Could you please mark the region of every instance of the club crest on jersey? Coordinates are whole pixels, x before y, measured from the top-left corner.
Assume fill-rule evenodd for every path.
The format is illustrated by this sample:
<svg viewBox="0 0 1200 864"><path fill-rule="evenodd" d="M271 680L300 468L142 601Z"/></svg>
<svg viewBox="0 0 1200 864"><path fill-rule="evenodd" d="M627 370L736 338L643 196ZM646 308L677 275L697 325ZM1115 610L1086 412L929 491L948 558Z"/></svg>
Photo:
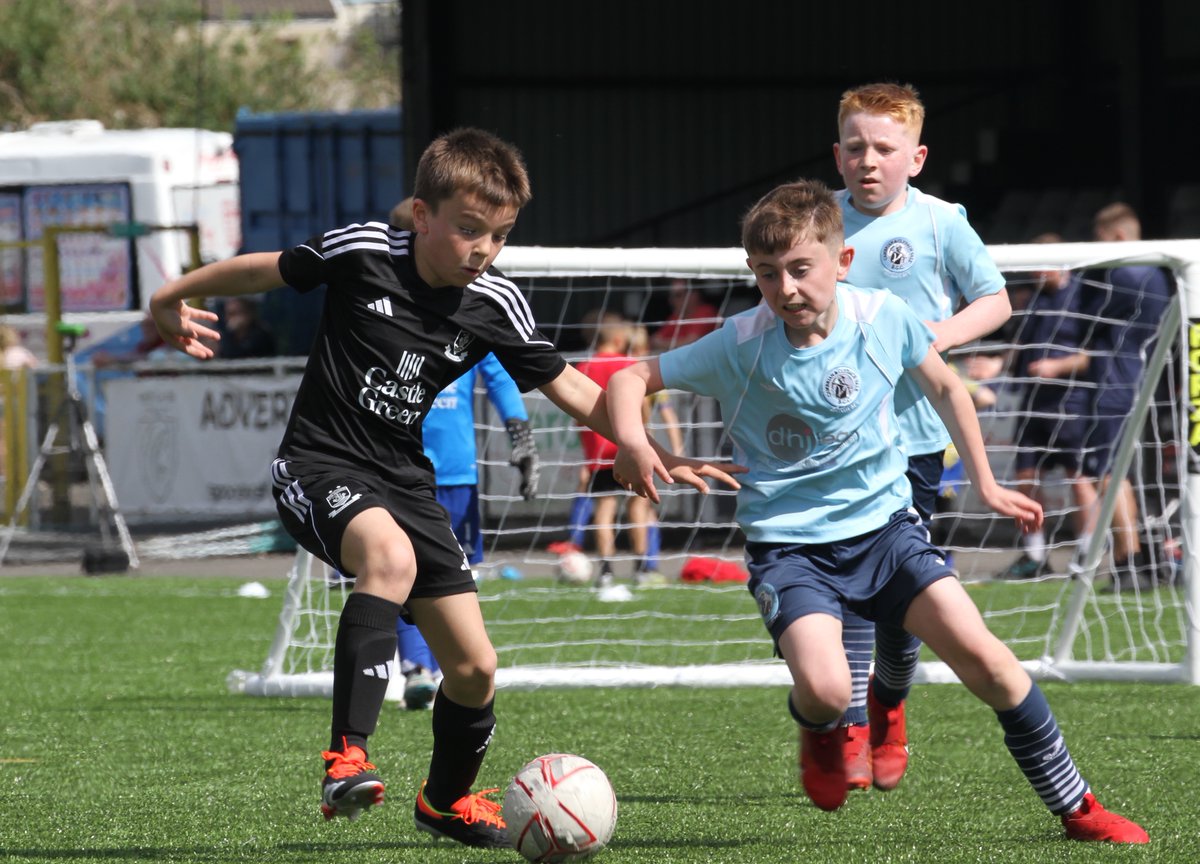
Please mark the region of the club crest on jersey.
<svg viewBox="0 0 1200 864"><path fill-rule="evenodd" d="M444 348L444 355L449 359L457 363L463 362L467 357L466 353L469 347L474 342L474 336L465 331L460 330L454 340Z"/></svg>
<svg viewBox="0 0 1200 864"><path fill-rule="evenodd" d="M326 497L326 502L331 509L327 516L331 517L336 516L350 505L361 498L361 493L356 493L352 495L348 487L344 485L340 485L329 491Z"/></svg>
<svg viewBox="0 0 1200 864"><path fill-rule="evenodd" d="M900 275L906 273L915 263L915 252L913 244L905 237L895 237L885 242L881 248L880 261L886 272L892 275Z"/></svg>
<svg viewBox="0 0 1200 864"><path fill-rule="evenodd" d="M846 366L839 366L830 371L825 377L822 387L822 393L827 402L837 411L847 411L852 407L858 396L861 388L861 379L856 371Z"/></svg>

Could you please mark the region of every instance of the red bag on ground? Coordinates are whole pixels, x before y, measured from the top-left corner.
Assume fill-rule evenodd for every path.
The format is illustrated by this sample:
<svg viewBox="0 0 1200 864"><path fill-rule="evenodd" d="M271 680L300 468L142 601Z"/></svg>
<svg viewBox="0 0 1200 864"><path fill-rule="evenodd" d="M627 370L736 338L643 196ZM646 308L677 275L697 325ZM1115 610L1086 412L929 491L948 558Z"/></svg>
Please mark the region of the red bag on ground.
<svg viewBox="0 0 1200 864"><path fill-rule="evenodd" d="M706 581L719 582L748 582L749 575L747 571L736 563L707 556L692 556L685 563L680 572L680 581L693 583Z"/></svg>

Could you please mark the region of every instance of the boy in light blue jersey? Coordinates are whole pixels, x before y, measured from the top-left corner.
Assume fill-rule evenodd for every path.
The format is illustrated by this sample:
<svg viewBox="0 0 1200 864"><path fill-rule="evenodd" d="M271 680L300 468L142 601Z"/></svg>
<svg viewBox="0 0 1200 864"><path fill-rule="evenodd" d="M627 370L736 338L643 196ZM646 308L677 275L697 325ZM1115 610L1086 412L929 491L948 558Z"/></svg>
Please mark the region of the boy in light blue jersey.
<svg viewBox="0 0 1200 864"><path fill-rule="evenodd" d="M1008 647L993 635L912 510L893 398L902 375L911 374L943 418L982 503L1029 531L1042 525L1042 511L1036 501L999 485L991 473L970 394L935 349L935 334L894 294L843 285L855 251L843 245L841 211L832 193L820 183L803 181L779 187L759 201L744 218L742 240L764 304L728 319L722 328L694 343L615 373L606 393L619 453L613 470L617 481L655 501L654 477L669 477L643 426L642 405L646 395L668 387L715 397L738 460L747 467L738 494L737 520L746 537L751 589L768 630L793 679L787 706L800 727L800 776L807 795L822 809L836 810L847 797L842 716L850 701L851 675L840 638L845 610L917 634L997 716L1018 766L1072 839L1138 843L1149 841L1141 827L1101 807L1077 770L1043 695Z"/></svg>
<svg viewBox="0 0 1200 864"><path fill-rule="evenodd" d="M845 242L856 250L847 279L857 286L887 290L901 297L934 334L933 348L939 353L980 338L1001 326L1012 314L1004 280L961 207L925 194L908 184L922 169L928 150L920 141L925 109L913 87L890 84L869 84L844 92L838 111L839 138L832 151L846 188L836 194L843 213ZM920 643L909 634L873 628L868 621L850 615L842 635L855 680L854 695L843 723L849 727L847 742L848 783L854 788L894 789L906 770L908 757L904 702L915 678ZM907 457L913 504L926 528L930 525L944 468L944 453L950 439L944 424L910 375L897 383L895 399L901 444ZM872 642L877 651L874 675L869 681Z"/></svg>

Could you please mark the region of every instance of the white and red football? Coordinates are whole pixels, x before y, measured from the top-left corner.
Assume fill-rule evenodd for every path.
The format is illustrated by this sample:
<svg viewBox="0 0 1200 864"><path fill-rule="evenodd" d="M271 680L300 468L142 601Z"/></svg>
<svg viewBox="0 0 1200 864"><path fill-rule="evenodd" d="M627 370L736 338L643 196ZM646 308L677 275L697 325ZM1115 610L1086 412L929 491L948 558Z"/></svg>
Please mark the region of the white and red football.
<svg viewBox="0 0 1200 864"><path fill-rule="evenodd" d="M532 760L519 770L505 792L502 810L511 842L516 850L529 861L556 864L583 860L601 850L611 838L617 819L617 801L609 779L599 767L581 756L570 754L547 754Z"/></svg>

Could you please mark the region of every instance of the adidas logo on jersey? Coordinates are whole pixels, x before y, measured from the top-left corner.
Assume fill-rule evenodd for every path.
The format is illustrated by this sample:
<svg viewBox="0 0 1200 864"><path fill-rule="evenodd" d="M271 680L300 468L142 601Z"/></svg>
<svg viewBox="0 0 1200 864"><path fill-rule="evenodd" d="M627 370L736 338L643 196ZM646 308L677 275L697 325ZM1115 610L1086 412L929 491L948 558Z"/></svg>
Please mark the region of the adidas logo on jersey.
<svg viewBox="0 0 1200 864"><path fill-rule="evenodd" d="M391 301L385 297L372 302L368 304L368 308L373 311L388 317L394 317Z"/></svg>

